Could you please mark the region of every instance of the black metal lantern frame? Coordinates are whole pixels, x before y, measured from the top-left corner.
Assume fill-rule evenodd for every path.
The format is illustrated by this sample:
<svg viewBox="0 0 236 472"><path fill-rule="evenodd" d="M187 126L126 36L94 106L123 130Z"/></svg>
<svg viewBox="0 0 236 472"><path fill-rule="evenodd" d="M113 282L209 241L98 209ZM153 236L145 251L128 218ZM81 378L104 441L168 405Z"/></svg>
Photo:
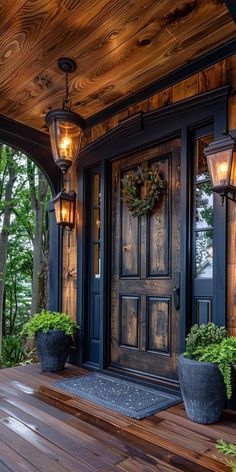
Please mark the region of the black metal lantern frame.
<svg viewBox="0 0 236 472"><path fill-rule="evenodd" d="M82 133L86 126L85 120L78 114L72 111L71 110L71 103L68 97L69 92L68 81L68 74L74 72L76 69L76 64L72 59L66 58L60 58L58 61L58 65L61 71L65 73L65 97L63 101L63 108L49 111L46 116L46 123L49 129L52 152L55 162L64 174L67 171L78 154L80 148Z"/></svg>
<svg viewBox="0 0 236 472"><path fill-rule="evenodd" d="M66 229L70 230L74 227L75 217L75 193L76 192L72 191L67 192L63 189L53 200L54 206L55 211L56 223Z"/></svg>
<svg viewBox="0 0 236 472"><path fill-rule="evenodd" d="M204 149L204 153L207 158L208 169L212 183L212 190L217 193L222 197L222 205L225 198L236 201L236 144L233 135L225 133L221 138L217 138Z"/></svg>

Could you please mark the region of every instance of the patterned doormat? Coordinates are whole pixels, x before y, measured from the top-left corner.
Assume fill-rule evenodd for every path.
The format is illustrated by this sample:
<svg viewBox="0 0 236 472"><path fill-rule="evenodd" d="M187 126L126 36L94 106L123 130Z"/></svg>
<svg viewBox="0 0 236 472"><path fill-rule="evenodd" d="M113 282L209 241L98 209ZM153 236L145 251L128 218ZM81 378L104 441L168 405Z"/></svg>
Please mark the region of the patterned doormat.
<svg viewBox="0 0 236 472"><path fill-rule="evenodd" d="M180 397L176 395L168 394L157 389L140 385L133 382L98 373L93 373L88 375L64 381L59 381L54 384L65 391L125 415L137 419L141 419L151 415L161 410L165 409L182 401Z"/></svg>

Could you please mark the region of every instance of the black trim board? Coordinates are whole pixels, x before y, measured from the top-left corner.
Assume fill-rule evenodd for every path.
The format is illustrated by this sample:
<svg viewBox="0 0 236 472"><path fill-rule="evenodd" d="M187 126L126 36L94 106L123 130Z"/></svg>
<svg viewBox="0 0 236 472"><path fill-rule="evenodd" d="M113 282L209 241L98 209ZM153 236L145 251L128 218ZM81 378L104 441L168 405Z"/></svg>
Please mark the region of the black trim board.
<svg viewBox="0 0 236 472"><path fill-rule="evenodd" d="M0 114L0 141L3 143L18 149L27 154L43 172L49 183L54 196L59 190L61 177L60 172L53 159L51 152L50 140L48 135L37 130L10 119Z"/></svg>
<svg viewBox="0 0 236 472"><path fill-rule="evenodd" d="M143 89L127 97L97 113L87 119L86 122L87 127L91 127L109 118L134 104L142 101L164 89L184 80L192 75L205 69L230 56L236 53L236 38L223 44L194 60L186 64L181 66ZM231 14L236 8L235 0L225 0L226 3L231 4Z"/></svg>

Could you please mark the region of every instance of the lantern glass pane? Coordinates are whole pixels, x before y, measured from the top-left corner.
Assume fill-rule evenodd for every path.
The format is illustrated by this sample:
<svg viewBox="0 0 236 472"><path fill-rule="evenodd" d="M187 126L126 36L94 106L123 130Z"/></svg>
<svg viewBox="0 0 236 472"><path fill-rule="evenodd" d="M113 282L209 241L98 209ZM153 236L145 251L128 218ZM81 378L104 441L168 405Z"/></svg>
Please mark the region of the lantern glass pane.
<svg viewBox="0 0 236 472"><path fill-rule="evenodd" d="M70 218L71 202L64 200L62 200L61 217L61 221L64 223L68 223L70 222Z"/></svg>
<svg viewBox="0 0 236 472"><path fill-rule="evenodd" d="M213 187L222 186L228 185L230 180L230 169L232 150L229 149L222 151L207 156L208 165L212 181Z"/></svg>
<svg viewBox="0 0 236 472"><path fill-rule="evenodd" d="M234 150L232 154L232 164L231 169L230 184L235 187L236 187L236 151Z"/></svg>
<svg viewBox="0 0 236 472"><path fill-rule="evenodd" d="M54 202L54 207L55 211L56 221L57 224L61 224L65 226L68 225L73 225L74 211L74 202L66 199L60 198L58 198L58 200Z"/></svg>
<svg viewBox="0 0 236 472"><path fill-rule="evenodd" d="M69 222L72 226L73 225L74 219L74 203L72 200L70 203L69 218Z"/></svg>
<svg viewBox="0 0 236 472"><path fill-rule="evenodd" d="M53 120L50 125L49 128L51 144L52 151L55 162L64 159L68 160L72 162L76 157L78 153L80 145L82 132L81 128L76 124L64 121L57 120Z"/></svg>
<svg viewBox="0 0 236 472"><path fill-rule="evenodd" d="M55 215L56 219L56 223L59 224L60 224L61 220L61 202L60 200L56 200L58 201L54 202Z"/></svg>

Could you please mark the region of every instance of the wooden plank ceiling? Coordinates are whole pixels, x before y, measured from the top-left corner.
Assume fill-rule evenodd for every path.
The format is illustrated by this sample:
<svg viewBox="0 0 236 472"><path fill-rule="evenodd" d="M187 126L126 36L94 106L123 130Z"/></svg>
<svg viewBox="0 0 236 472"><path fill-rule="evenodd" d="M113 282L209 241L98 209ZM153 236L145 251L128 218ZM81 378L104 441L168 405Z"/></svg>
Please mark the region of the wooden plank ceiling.
<svg viewBox="0 0 236 472"><path fill-rule="evenodd" d="M70 92L74 110L86 118L157 80L182 65L235 37L236 27L223 0L55 0L0 0L0 113L25 124L45 131L44 117L46 112L52 108L61 107L64 85L64 77L57 67L57 59L62 56L72 57L78 63L78 69L70 77Z"/></svg>

